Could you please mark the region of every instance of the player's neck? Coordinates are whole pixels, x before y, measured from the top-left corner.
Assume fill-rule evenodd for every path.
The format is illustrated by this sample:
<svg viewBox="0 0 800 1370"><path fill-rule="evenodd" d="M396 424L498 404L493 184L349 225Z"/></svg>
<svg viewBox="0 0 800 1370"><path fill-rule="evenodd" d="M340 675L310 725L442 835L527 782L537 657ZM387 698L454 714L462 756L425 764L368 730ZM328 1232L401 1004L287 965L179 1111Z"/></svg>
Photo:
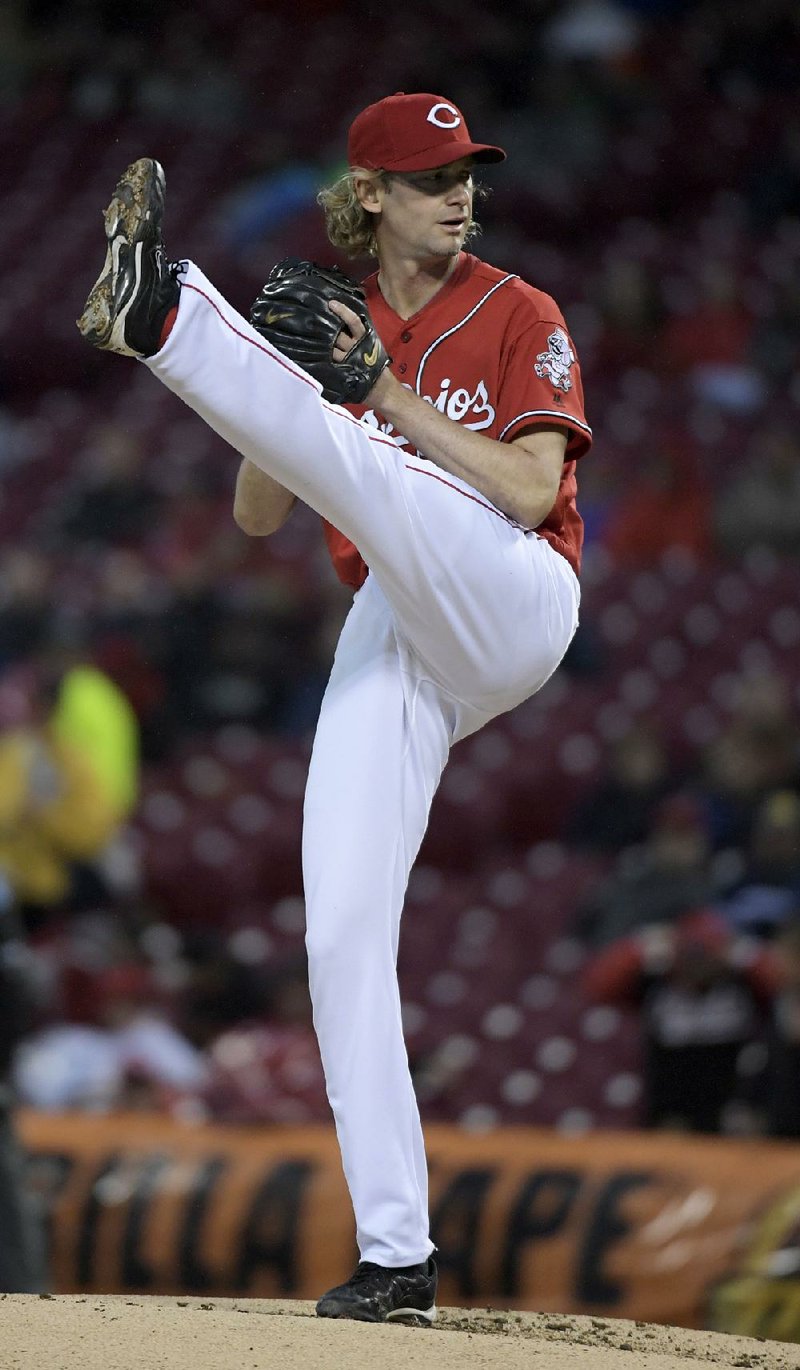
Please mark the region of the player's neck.
<svg viewBox="0 0 800 1370"><path fill-rule="evenodd" d="M433 298L452 275L461 260L461 255L457 254L450 258L439 257L421 261L410 259L381 259L378 274L378 283L383 297L392 310L401 318L408 319L420 311Z"/></svg>

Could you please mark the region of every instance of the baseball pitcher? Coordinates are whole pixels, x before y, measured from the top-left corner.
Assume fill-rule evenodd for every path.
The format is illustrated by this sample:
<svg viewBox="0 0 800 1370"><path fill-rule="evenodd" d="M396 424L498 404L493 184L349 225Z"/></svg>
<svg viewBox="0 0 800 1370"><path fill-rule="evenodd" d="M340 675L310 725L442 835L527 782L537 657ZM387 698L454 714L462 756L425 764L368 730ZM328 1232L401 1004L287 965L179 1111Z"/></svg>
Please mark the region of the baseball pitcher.
<svg viewBox="0 0 800 1370"><path fill-rule="evenodd" d="M298 498L321 514L336 571L357 592L340 638L314 741L305 801L303 846L309 968L315 1023L356 1223L361 1261L351 1278L319 1299L319 1316L430 1323L435 1316L436 1270L429 1230L425 1149L403 1038L396 966L400 921L407 882L451 746L536 692L557 668L577 628L582 524L576 509L576 462L591 445L575 348L553 299L464 250L473 231L474 165L504 160L502 149L472 140L460 109L441 95L397 93L364 109L349 128L347 175L320 195L331 241L352 255L373 254L378 270L359 289L341 273L290 259L277 265L245 320L191 262L169 263L161 242L165 176L157 161L141 158L122 175L105 216L107 256L78 326L96 347L139 358L242 456L233 513L246 532L262 536L281 526Z"/></svg>

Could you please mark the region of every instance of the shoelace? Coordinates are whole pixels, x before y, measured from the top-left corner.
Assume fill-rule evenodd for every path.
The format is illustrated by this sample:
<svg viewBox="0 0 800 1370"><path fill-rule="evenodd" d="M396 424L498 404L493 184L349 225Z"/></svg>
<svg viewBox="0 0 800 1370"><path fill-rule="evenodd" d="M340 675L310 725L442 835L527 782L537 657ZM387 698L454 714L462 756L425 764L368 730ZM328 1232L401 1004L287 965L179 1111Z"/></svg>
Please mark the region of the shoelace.
<svg viewBox="0 0 800 1370"><path fill-rule="evenodd" d="M390 1272L386 1268L374 1263L366 1262L360 1262L348 1284L366 1283L376 1272L408 1276L408 1271L404 1267Z"/></svg>
<svg viewBox="0 0 800 1370"><path fill-rule="evenodd" d="M367 1262L361 1262L357 1267L349 1282L350 1284L363 1283L370 1279L375 1272L381 1270L381 1267L376 1264Z"/></svg>

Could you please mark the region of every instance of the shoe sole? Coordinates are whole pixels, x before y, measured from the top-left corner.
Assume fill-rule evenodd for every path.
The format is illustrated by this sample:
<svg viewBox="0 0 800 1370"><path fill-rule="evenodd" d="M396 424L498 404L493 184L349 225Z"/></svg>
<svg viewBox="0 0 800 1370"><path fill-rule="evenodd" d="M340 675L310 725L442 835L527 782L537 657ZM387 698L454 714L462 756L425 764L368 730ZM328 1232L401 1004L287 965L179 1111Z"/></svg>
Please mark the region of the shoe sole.
<svg viewBox="0 0 800 1370"><path fill-rule="evenodd" d="M386 1322L399 1322L405 1325L425 1327L431 1327L437 1315L437 1309L435 1305L428 1310L402 1309L396 1310L387 1315Z"/></svg>
<svg viewBox="0 0 800 1370"><path fill-rule="evenodd" d="M118 182L110 203L104 213L104 224L107 243L106 257L100 274L90 292L77 326L83 337L94 346L135 356L124 341L124 324L129 307L136 296L141 265L141 244L137 239L150 218L154 189L158 188L163 203L165 178L162 166L154 159L142 158L131 164ZM132 290L125 306L115 314L113 306L113 282L118 263L119 248L123 243L133 248L137 275L136 288Z"/></svg>
<svg viewBox="0 0 800 1370"><path fill-rule="evenodd" d="M408 1326L431 1327L437 1315L437 1308L434 1304L429 1310L424 1310L405 1308L394 1310L387 1315L385 1322L397 1322ZM334 1319L378 1322L382 1320L362 1316L356 1311L343 1309L342 1311L321 1312L317 1311L317 1316Z"/></svg>

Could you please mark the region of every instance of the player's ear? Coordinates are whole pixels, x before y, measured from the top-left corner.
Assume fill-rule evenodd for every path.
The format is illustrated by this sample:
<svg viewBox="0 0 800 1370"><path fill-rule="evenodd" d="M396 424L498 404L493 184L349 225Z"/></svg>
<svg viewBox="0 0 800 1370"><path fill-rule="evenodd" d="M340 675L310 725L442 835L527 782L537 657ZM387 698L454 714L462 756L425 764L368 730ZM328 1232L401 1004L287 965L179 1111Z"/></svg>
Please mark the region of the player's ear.
<svg viewBox="0 0 800 1370"><path fill-rule="evenodd" d="M352 172L354 191L363 209L370 213L380 213L382 206L382 192L386 189L382 173L366 171L357 169Z"/></svg>

